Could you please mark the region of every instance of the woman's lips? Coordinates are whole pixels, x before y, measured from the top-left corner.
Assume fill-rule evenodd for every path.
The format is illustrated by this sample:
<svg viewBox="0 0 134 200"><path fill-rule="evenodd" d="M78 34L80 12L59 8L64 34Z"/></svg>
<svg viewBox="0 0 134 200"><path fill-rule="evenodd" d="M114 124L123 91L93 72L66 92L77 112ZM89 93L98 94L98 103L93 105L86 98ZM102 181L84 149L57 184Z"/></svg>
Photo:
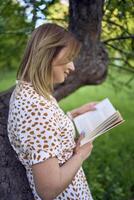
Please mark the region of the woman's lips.
<svg viewBox="0 0 134 200"><path fill-rule="evenodd" d="M68 76L68 73L64 72L65 75Z"/></svg>

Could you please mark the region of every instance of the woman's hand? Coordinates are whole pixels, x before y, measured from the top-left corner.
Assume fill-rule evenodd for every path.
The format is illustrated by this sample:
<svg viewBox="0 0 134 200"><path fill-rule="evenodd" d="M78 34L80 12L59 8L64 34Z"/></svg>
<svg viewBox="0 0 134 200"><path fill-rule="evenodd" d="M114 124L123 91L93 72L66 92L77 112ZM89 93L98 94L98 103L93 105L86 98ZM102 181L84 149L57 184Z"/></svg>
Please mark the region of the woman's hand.
<svg viewBox="0 0 134 200"><path fill-rule="evenodd" d="M92 102L90 103L84 104L84 105L71 111L70 114L71 112L72 117L75 117L86 112L96 110L96 109L95 105L99 102Z"/></svg>
<svg viewBox="0 0 134 200"><path fill-rule="evenodd" d="M79 154L82 160L82 162L88 158L90 156L93 146L92 142L89 142L81 146L80 145L81 140L84 138L84 134L81 134L78 139L74 140L76 141L76 147L74 149L74 154Z"/></svg>
<svg viewBox="0 0 134 200"><path fill-rule="evenodd" d="M98 103L96 102L91 102L93 103L89 103L85 104L82 106L78 108L78 113L81 114L85 113L86 112L96 110L95 105Z"/></svg>

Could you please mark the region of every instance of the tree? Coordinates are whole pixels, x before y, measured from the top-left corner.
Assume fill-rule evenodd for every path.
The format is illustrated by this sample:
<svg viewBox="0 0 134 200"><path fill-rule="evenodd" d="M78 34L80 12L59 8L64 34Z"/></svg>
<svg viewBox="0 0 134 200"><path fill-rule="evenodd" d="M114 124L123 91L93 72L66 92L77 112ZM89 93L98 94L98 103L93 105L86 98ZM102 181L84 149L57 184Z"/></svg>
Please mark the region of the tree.
<svg viewBox="0 0 134 200"><path fill-rule="evenodd" d="M92 84L99 84L106 79L107 71L108 57L104 45L105 44L110 44L107 38L103 43L100 41L101 31L101 27L103 14L106 8L105 7L109 5L111 1L106 1L106 5L104 6L104 0L85 0L81 1L77 0L70 0L69 13L69 28L77 37L83 44L81 53L77 60L75 60L76 70L68 79L65 83L60 85L55 88L55 97L59 100L83 85ZM9 99L11 94L14 87L0 94L0 127L1 151L1 163L0 167L1 177L0 198L7 200L8 199L14 200L15 199L19 200L24 199L28 200L33 199L25 174L25 171L23 167L17 159L15 153L11 147L7 138L7 133L6 128L8 112ZM35 25L38 18L37 14L40 9L41 12L41 6L44 2L43 0L37 1L32 0L28 1L25 0L25 8L22 13L24 14L27 6L32 6L32 23L28 24L31 31ZM52 1L48 1L45 3L45 7L42 12L47 14L49 6L52 6L57 0Z"/></svg>

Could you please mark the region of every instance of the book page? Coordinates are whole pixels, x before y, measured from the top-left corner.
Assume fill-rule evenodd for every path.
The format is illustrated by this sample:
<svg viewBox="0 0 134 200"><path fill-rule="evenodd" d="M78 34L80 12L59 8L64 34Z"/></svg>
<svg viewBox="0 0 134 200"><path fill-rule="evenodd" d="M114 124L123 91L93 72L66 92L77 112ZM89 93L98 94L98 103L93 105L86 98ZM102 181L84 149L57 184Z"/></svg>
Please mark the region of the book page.
<svg viewBox="0 0 134 200"><path fill-rule="evenodd" d="M83 140L82 140L80 145L83 145L90 141L93 141L94 140L99 136L103 134L108 131L109 131L113 128L123 123L125 120L122 119L121 121L119 118L119 122L117 119L117 122L116 122L102 131L96 134L92 137L91 138L89 134L86 138L85 136Z"/></svg>
<svg viewBox="0 0 134 200"><path fill-rule="evenodd" d="M80 134L83 131L85 131L86 135L88 135L92 132L100 125L117 112L116 111L116 110L112 105L108 99L107 97L106 99L105 99L96 105L96 110L87 112L83 114L78 116L73 119L77 129Z"/></svg>
<svg viewBox="0 0 134 200"><path fill-rule="evenodd" d="M107 97L106 99L105 99L99 103L95 106L97 110L102 114L100 115L104 115L103 116L106 120L108 118L116 112L116 110L111 103Z"/></svg>

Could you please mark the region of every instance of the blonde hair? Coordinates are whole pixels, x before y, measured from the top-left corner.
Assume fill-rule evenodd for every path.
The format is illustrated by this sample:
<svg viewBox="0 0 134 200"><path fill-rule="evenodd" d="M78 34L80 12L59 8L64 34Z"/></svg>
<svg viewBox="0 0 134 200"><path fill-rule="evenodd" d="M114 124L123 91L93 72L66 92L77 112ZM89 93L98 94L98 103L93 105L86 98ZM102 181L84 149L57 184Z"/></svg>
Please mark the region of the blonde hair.
<svg viewBox="0 0 134 200"><path fill-rule="evenodd" d="M28 41L26 49L21 63L17 73L17 80L22 81L30 82L33 86L37 93L49 99L49 95L53 93L53 88L52 65L51 64L53 60L58 54L62 48L67 47L67 51L66 58L63 58L63 59L62 63L66 63L72 60L76 57L79 52L81 46L79 41L75 38L73 34L62 27L58 25L49 23L40 26L33 31L30 40Z"/></svg>

